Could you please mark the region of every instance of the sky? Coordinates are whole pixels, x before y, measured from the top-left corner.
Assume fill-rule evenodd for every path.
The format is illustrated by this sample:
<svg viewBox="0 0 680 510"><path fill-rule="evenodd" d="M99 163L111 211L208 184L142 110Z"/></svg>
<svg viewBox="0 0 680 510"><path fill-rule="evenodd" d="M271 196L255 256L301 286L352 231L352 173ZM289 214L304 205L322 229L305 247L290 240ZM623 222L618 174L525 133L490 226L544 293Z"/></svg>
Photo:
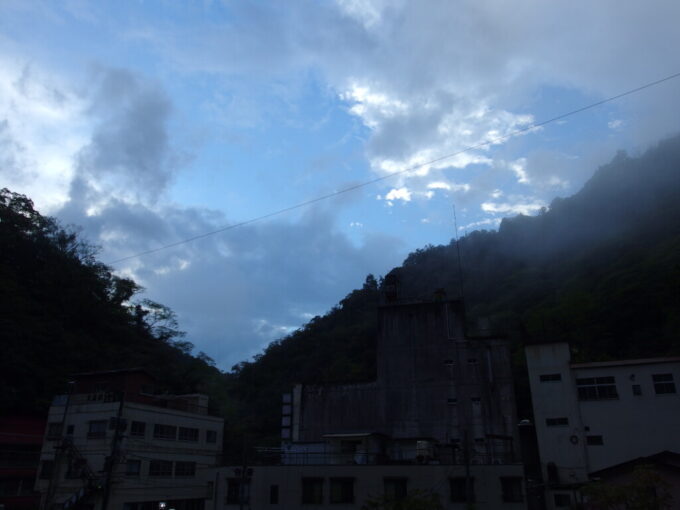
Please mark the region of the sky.
<svg viewBox="0 0 680 510"><path fill-rule="evenodd" d="M432 0L424 3L396 0L258 1L61 1L1 0L0 5L0 186L30 196L41 212L82 229L82 235L100 248L99 259L144 287L142 296L172 307L188 339L226 370L326 311L371 275L384 275L411 251L480 229L496 229L504 216L536 214L556 197L570 196L619 149L635 156L660 139L680 132L680 78L535 129L530 126L680 71L680 3L675 1L621 2ZM328 199L148 255L114 261L255 218L325 195ZM334 192L384 177L379 181L343 194Z"/></svg>

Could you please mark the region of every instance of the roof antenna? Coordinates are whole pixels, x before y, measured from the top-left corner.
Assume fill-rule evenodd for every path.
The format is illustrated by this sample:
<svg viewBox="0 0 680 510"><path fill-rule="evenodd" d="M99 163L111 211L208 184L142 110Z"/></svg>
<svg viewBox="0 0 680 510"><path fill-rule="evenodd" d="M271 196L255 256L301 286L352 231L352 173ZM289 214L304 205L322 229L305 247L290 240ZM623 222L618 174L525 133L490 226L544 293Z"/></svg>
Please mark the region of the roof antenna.
<svg viewBox="0 0 680 510"><path fill-rule="evenodd" d="M456 244L457 256L457 261L459 277L459 288L461 304L461 309L463 321L464 335L467 331L467 322L464 292L464 285L460 245L460 241L458 237L458 229L455 203L452 203L454 224L454 239Z"/></svg>

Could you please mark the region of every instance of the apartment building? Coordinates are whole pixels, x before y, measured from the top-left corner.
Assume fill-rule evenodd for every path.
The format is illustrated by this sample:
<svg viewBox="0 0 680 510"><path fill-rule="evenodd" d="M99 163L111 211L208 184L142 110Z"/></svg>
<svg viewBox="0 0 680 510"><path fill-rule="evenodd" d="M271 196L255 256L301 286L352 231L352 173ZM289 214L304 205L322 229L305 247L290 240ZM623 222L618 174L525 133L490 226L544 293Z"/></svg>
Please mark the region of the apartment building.
<svg viewBox="0 0 680 510"><path fill-rule="evenodd" d="M213 497L213 477L222 447L223 419L208 414L208 398L203 395L172 395L159 392L154 379L142 369L133 369L81 374L77 375L68 394L55 397L49 412L41 456L41 464L36 487L41 492L42 509L77 507L98 510L114 509L135 510L203 510L206 501Z"/></svg>
<svg viewBox="0 0 680 510"><path fill-rule="evenodd" d="M40 499L39 494L34 490L45 423L43 418L32 416L9 415L0 417L0 508L4 510L33 510L38 507Z"/></svg>
<svg viewBox="0 0 680 510"><path fill-rule="evenodd" d="M437 494L446 509L463 509L472 504L479 509L526 508L523 469L518 453L517 423L508 342L502 338L470 336L466 331L463 306L460 301L446 300L441 298L428 302L387 302L378 312L377 380L364 384L334 385L297 385L292 392L282 395L282 443L280 448L261 448L256 458L249 460L247 467L233 466L221 471L220 482L225 508L247 507L255 510L275 508L360 508L368 497L384 494L398 498L418 490Z"/></svg>
<svg viewBox="0 0 680 510"><path fill-rule="evenodd" d="M680 358L655 358L572 364L569 345L565 342L532 344L525 347L534 412L535 424L542 470L548 493L546 500L549 508L568 508L580 500L579 488L585 483L614 474L620 479L625 467L641 463L653 463L659 460L677 459L680 451L680 398L677 385L680 380Z"/></svg>

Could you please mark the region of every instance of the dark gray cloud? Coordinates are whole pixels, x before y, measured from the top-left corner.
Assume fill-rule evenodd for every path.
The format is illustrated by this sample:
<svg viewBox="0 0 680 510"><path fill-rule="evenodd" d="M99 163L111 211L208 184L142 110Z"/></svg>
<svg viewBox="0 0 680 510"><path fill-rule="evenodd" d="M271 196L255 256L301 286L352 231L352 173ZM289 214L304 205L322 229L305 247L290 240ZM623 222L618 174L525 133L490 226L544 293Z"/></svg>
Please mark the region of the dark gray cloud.
<svg viewBox="0 0 680 510"><path fill-rule="evenodd" d="M368 272L385 273L404 256L402 242L389 236L368 233L360 244L355 244L336 227L334 215L345 203L340 199L323 206L307 209L295 221L279 220L249 225L153 254L129 260L113 266L122 274L131 276L146 288L145 295L176 310L190 341L216 359L224 369L258 352L269 342L300 326L313 315L325 312L347 293L361 284ZM156 200L176 170L175 149L169 141L170 103L161 89L137 75L122 70L101 70L89 109L96 123L91 139L78 156L69 190L69 199L56 215L64 222L82 226L84 235L104 248L99 257L106 262L211 231L229 224L229 219L220 211L179 206Z"/></svg>

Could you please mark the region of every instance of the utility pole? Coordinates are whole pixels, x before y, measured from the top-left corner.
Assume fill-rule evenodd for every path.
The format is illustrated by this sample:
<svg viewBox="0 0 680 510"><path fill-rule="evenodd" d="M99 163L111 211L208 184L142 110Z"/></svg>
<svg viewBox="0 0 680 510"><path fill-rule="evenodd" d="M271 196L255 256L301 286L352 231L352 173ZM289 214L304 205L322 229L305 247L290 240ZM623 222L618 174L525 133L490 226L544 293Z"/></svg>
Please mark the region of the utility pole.
<svg viewBox="0 0 680 510"><path fill-rule="evenodd" d="M124 391L121 391L119 405L117 414L115 421L114 436L111 445L111 451L110 456L105 466L104 493L102 503L102 510L107 510L107 508L111 492L112 477L119 455L119 445L122 413L124 405L125 395Z"/></svg>
<svg viewBox="0 0 680 510"><path fill-rule="evenodd" d="M67 384L67 390L65 406L60 429L59 440L59 445L55 449L55 458L46 496L42 504L43 510L49 508L57 488L57 482L60 476L60 467L63 456L64 447L66 421L70 404L71 398L75 384L75 381L69 381Z"/></svg>

